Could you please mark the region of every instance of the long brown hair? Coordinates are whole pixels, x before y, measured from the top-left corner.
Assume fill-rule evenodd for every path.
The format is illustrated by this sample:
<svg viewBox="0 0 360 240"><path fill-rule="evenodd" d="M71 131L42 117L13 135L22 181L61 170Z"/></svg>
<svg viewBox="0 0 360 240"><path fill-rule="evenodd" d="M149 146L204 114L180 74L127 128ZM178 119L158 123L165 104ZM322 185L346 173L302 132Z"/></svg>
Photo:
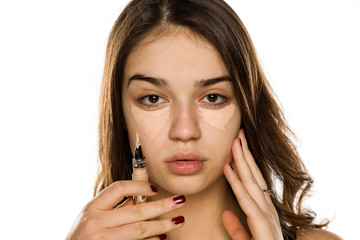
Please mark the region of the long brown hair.
<svg viewBox="0 0 360 240"><path fill-rule="evenodd" d="M285 120L282 110L277 103L272 90L260 66L253 44L245 27L235 12L222 0L133 0L124 9L111 30L107 47L105 65L100 99L99 148L100 167L94 194L100 191L115 181L131 179L131 160L132 156L122 110L122 103L121 92L125 62L132 49L146 36L154 30L159 29L165 29L171 26L178 26L187 28L195 34L204 38L217 49L229 73L242 115L242 127L245 131L249 144L250 149L269 187L273 191L272 200L277 210L285 239L290 238L297 230L315 227L319 228L327 225L314 223L315 213L302 208L302 201L309 190L313 182L298 154L295 146L291 139L294 135Z"/></svg>

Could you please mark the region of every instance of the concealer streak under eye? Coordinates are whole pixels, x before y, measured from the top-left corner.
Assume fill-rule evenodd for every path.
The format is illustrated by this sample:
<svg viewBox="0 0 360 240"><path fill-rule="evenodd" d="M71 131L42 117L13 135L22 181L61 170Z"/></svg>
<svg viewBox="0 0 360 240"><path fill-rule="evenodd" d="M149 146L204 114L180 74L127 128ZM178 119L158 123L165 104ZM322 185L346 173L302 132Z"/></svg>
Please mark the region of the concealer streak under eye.
<svg viewBox="0 0 360 240"><path fill-rule="evenodd" d="M215 109L197 108L197 112L200 117L204 122L213 127L221 131L226 132L225 126L229 123L230 120L233 116L235 111L235 107L234 103L232 103L223 108L214 110Z"/></svg>
<svg viewBox="0 0 360 240"><path fill-rule="evenodd" d="M169 114L170 112L168 107L154 111L146 111L131 103L130 102L130 107L131 113L133 116L134 120L136 123L141 132L145 135L152 141L157 138L164 126L168 123L170 118Z"/></svg>

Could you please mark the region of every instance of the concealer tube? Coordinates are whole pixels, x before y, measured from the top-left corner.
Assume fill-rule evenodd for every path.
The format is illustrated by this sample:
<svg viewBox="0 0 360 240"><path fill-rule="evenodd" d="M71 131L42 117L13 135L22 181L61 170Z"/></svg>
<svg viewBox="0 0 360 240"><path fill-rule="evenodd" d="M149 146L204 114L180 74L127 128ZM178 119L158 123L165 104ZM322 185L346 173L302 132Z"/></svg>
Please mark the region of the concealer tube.
<svg viewBox="0 0 360 240"><path fill-rule="evenodd" d="M146 160L144 156L143 155L139 139L138 132L136 135L136 145L134 153L134 156L132 160L133 168L132 180L148 182L148 174L146 166ZM149 197L145 196L135 196L133 197L135 204L140 204L149 201Z"/></svg>

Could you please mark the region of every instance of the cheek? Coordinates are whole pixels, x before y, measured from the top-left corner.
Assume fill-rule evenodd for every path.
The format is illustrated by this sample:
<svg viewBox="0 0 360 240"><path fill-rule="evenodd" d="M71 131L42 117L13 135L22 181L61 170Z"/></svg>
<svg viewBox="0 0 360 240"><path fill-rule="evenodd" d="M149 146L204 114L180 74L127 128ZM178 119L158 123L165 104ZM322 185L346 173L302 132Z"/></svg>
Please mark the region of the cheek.
<svg viewBox="0 0 360 240"><path fill-rule="evenodd" d="M169 121L170 117L169 116L169 109L167 108L155 111L146 111L141 109L133 104L132 103L130 107L131 113L132 115L136 125L141 133L140 135L145 134L148 139L153 140L157 138L161 131L164 127Z"/></svg>
<svg viewBox="0 0 360 240"><path fill-rule="evenodd" d="M197 111L199 116L206 124L223 132L226 132L226 128L225 128L233 117L235 112L236 106L232 103L230 104L224 108L216 110L206 109L202 108L198 108Z"/></svg>

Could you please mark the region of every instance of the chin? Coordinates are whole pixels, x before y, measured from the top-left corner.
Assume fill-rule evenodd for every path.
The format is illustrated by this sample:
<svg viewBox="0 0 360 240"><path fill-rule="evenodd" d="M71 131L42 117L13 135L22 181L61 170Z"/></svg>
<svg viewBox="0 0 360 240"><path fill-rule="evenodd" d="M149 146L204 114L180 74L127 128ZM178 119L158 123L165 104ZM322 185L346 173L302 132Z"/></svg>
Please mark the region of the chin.
<svg viewBox="0 0 360 240"><path fill-rule="evenodd" d="M175 195L194 195L199 193L203 191L209 187L212 183L210 179L194 175L192 176L182 176L175 175L170 177L164 178L167 180L160 181L156 181L159 179L154 179L154 183L155 183L164 190Z"/></svg>

